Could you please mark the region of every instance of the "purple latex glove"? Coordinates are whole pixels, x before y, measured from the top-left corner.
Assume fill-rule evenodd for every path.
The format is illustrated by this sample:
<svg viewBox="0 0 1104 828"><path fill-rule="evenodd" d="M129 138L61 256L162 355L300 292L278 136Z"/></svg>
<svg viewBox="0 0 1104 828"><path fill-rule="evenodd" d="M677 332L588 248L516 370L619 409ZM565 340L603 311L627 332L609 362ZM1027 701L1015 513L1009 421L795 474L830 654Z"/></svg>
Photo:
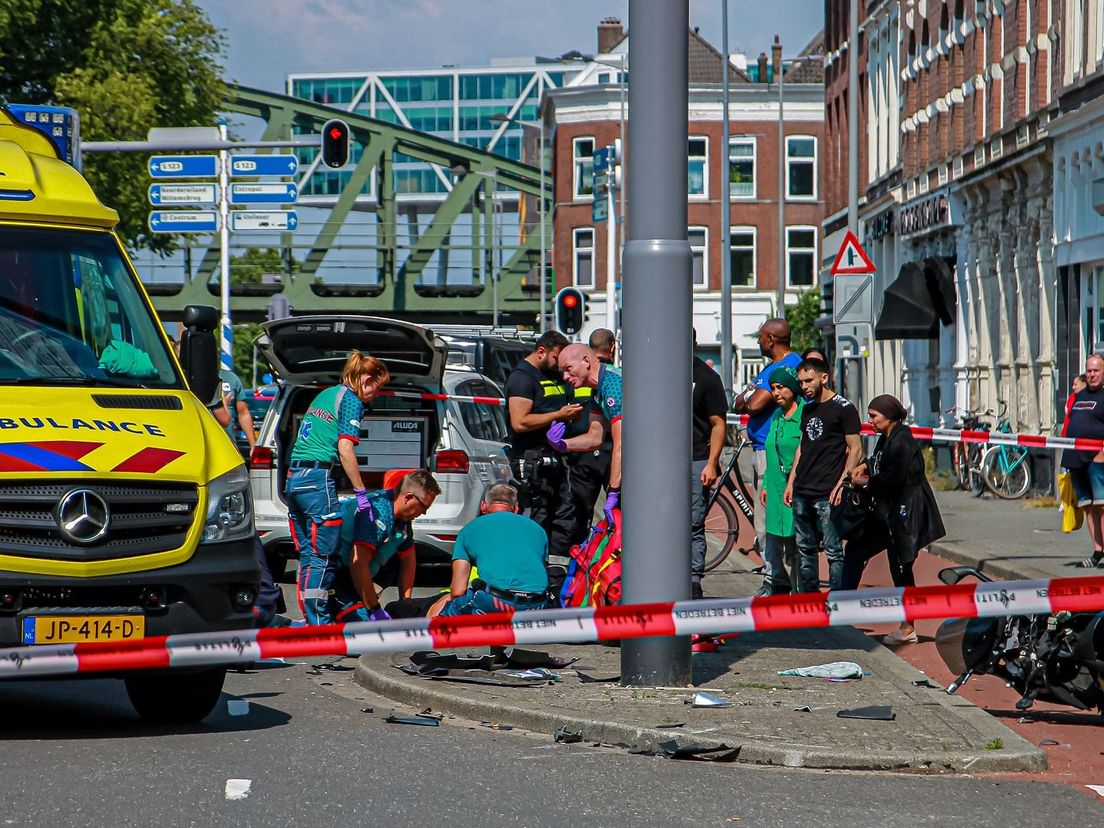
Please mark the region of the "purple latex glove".
<svg viewBox="0 0 1104 828"><path fill-rule="evenodd" d="M369 614L369 621L378 621L391 620L391 616L387 612L382 606L379 606Z"/></svg>
<svg viewBox="0 0 1104 828"><path fill-rule="evenodd" d="M356 511L361 512L369 510L371 507L371 503L366 490L364 489L357 489L355 492L357 503Z"/></svg>
<svg viewBox="0 0 1104 828"><path fill-rule="evenodd" d="M554 421L547 431L546 439L552 449L561 454L568 452L568 447L564 437L566 431L566 427L565 423L558 421Z"/></svg>
<svg viewBox="0 0 1104 828"><path fill-rule="evenodd" d="M607 524L611 529L614 525L614 519L613 510L619 506L620 488L612 488L607 491L607 495L605 503L603 507L603 512L607 521Z"/></svg>

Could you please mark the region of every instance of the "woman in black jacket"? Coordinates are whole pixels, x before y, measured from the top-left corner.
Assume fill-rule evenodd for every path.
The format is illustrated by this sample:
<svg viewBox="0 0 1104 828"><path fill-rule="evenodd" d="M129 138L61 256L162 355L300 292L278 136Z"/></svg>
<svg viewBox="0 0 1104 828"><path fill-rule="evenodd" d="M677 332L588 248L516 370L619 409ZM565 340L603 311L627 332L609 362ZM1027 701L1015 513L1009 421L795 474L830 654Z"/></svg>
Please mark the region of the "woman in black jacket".
<svg viewBox="0 0 1104 828"><path fill-rule="evenodd" d="M945 535L945 530L933 493L926 479L924 459L920 448L907 425L903 423L907 413L901 402L891 395L879 395L868 405L871 424L880 435L869 461L851 474L852 485L866 488L875 502L875 516L888 530L886 545L894 585L898 587L916 586L912 569L919 550ZM899 629L883 638L883 643L892 646L918 641L912 622L905 621Z"/></svg>

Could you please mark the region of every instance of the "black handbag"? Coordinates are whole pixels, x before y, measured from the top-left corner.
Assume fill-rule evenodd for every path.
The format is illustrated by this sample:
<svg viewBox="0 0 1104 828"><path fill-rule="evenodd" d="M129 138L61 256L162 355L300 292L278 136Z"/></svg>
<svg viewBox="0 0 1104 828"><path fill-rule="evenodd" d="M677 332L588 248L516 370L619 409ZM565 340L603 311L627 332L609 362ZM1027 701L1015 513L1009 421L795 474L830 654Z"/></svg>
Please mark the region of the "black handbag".
<svg viewBox="0 0 1104 828"><path fill-rule="evenodd" d="M841 488L841 499L839 504L832 507L831 518L840 538L844 540L856 540L868 526L870 522L876 519L876 504L874 499L865 488L856 487L845 481Z"/></svg>

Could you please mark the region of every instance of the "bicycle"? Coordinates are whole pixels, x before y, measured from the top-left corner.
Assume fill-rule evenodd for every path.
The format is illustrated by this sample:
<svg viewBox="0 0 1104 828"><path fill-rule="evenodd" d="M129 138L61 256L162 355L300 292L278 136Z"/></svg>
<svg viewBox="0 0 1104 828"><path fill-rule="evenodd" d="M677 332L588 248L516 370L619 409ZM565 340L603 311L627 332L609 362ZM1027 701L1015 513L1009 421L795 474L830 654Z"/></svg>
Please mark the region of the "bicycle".
<svg viewBox="0 0 1104 828"><path fill-rule="evenodd" d="M984 458L984 449L980 444L960 442L954 444L952 451L952 461L959 488L970 492L975 497L980 497L986 490L981 466ZM983 415L970 411L963 411L955 426L962 430L987 431L991 428L991 423L981 420L980 416L992 416L993 412L989 410ZM945 413L957 413L959 409L953 406Z"/></svg>
<svg viewBox="0 0 1104 828"><path fill-rule="evenodd" d="M994 494L1003 499L1017 499L1023 497L1031 487L1032 476L1027 447L1004 445L992 445L985 450L981 463L981 473L985 484ZM1010 421L1004 414L1008 405L1002 402L996 432L1007 434L1013 433Z"/></svg>
<svg viewBox="0 0 1104 828"><path fill-rule="evenodd" d="M705 502L706 518L705 522L706 542L706 552L705 571L712 571L724 561L734 548L740 532L739 520L733 501L749 522L754 523L754 499L739 471L738 462L741 451L751 443L745 434L741 433L727 465L723 470L718 483L710 492ZM739 549L746 555L752 547Z"/></svg>

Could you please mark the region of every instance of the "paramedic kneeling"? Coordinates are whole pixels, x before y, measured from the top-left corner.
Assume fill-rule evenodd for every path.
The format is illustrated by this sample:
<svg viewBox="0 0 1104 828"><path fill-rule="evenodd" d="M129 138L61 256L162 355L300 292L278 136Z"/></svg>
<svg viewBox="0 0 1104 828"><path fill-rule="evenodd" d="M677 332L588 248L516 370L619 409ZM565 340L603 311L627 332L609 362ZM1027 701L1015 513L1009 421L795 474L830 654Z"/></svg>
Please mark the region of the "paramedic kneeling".
<svg viewBox="0 0 1104 828"><path fill-rule="evenodd" d="M495 483L487 488L481 506L482 515L463 528L455 541L452 563L451 599L441 612L441 616L472 615L539 609L546 607L548 538L538 523L518 513L518 489L507 483ZM472 566L478 567L478 578L468 584Z"/></svg>

